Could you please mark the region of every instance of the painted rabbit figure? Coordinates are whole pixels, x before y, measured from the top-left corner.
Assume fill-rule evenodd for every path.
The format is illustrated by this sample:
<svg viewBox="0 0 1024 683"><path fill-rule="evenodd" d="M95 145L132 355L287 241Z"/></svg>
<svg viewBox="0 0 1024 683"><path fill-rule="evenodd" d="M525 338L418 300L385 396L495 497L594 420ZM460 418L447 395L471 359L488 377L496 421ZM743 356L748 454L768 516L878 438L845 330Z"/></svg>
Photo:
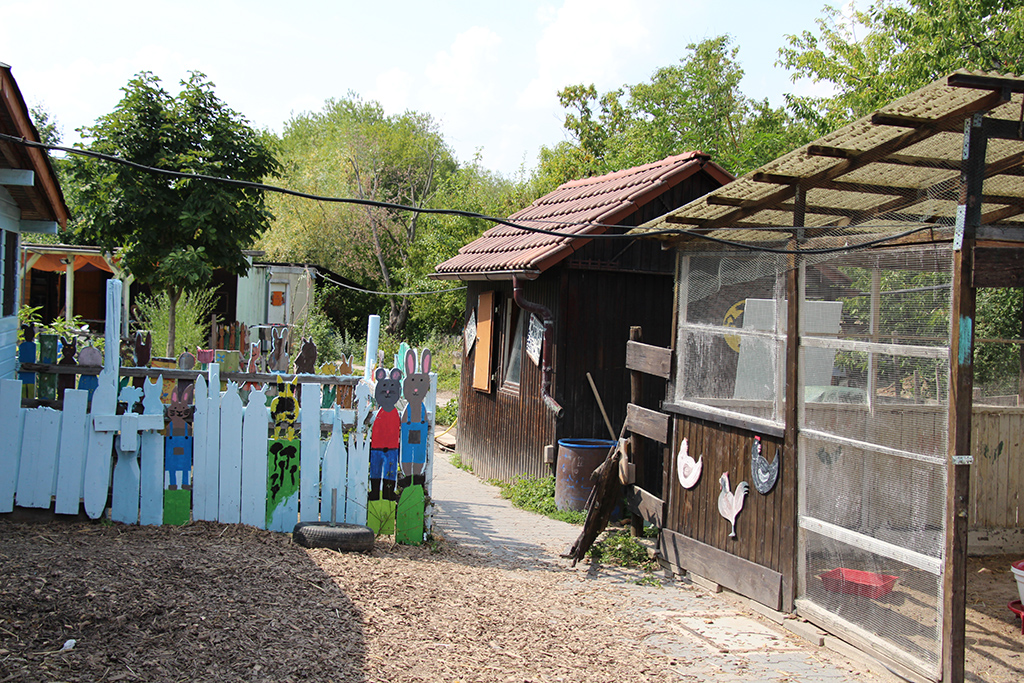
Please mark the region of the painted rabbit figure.
<svg viewBox="0 0 1024 683"><path fill-rule="evenodd" d="M194 392L194 385L190 384L182 390L174 389L171 395L171 402L166 411L169 422L168 434L165 440L165 469L168 479L168 488L173 490L178 488L178 474L181 474L181 488L190 488L189 474L192 466L192 438L190 434L190 424L192 416Z"/></svg>
<svg viewBox="0 0 1024 683"><path fill-rule="evenodd" d="M423 404L430 387L431 352L427 349L423 349L420 355L420 366L417 372L416 353L413 349L409 349L405 356L406 376L404 382L404 397L408 403L402 422L401 460L403 473L408 480L407 484L423 484L423 473L426 462L428 432L427 411Z"/></svg>
<svg viewBox="0 0 1024 683"><path fill-rule="evenodd" d="M370 477L371 483L370 500L381 498L392 501L396 500L395 488L396 484L401 434L400 415L395 405L401 396L401 371L395 367L388 372L379 366L375 372L376 383L374 397L379 407L373 423L370 448Z"/></svg>

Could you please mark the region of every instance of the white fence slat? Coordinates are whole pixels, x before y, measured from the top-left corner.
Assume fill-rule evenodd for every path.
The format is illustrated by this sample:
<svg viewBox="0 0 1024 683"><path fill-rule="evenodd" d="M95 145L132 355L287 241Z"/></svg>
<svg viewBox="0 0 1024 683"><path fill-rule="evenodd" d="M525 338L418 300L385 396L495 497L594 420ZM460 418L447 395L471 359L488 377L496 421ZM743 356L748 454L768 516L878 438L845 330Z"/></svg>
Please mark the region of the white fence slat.
<svg viewBox="0 0 1024 683"><path fill-rule="evenodd" d="M267 456L267 426L269 418L269 411L266 405L265 388L250 391L248 402L244 412L242 428L241 498L241 523L247 524L260 528L266 528L267 484L268 461Z"/></svg>
<svg viewBox="0 0 1024 683"><path fill-rule="evenodd" d="M195 383L194 402L195 408L193 418L193 465L191 481L192 487L192 520L209 519L206 509L206 502L208 498L206 491L210 484L205 475L209 451L206 436L208 429L210 407L208 399L207 382L205 376L199 375Z"/></svg>
<svg viewBox="0 0 1024 683"><path fill-rule="evenodd" d="M225 393L221 400L219 484L218 520L223 523L237 524L240 520L241 510L241 462L242 458L241 447L243 407L236 382L229 382Z"/></svg>
<svg viewBox="0 0 1024 683"><path fill-rule="evenodd" d="M118 436L115 440L116 459L113 472L110 516L112 521L128 524L135 524L139 522L141 473L138 450L124 451L122 444L122 437ZM136 433L138 415L126 413L123 417L123 429L129 433ZM132 438L128 443L138 440Z"/></svg>
<svg viewBox="0 0 1024 683"><path fill-rule="evenodd" d="M141 467L139 523L145 525L162 525L163 521L164 463L164 436L156 431L148 430L141 435ZM145 415L158 415L163 418L163 406L160 399L163 383L162 375L153 382L145 379L143 406Z"/></svg>
<svg viewBox="0 0 1024 683"><path fill-rule="evenodd" d="M0 380L0 514L13 511L15 494L18 478L22 436L22 417L21 403L22 381L13 379Z"/></svg>
<svg viewBox="0 0 1024 683"><path fill-rule="evenodd" d="M367 511L369 468L369 442L367 421L372 409L370 398L371 392L368 383L362 382L356 386L354 394L355 418L354 431L349 435L348 446L346 499L345 506L345 523L365 525L367 521Z"/></svg>
<svg viewBox="0 0 1024 683"><path fill-rule="evenodd" d="M321 388L320 384L302 383L301 388L299 417L300 421L300 478L299 517L301 521L318 521L319 515L321 469L320 452L320 418Z"/></svg>
<svg viewBox="0 0 1024 683"><path fill-rule="evenodd" d="M64 394L62 424L58 459L55 510L56 514L78 514L81 502L85 460L85 448L87 437L87 421L88 391L67 389Z"/></svg>
<svg viewBox="0 0 1024 683"><path fill-rule="evenodd" d="M36 408L27 411L25 419L25 438L22 445L22 456L25 462L32 465L20 468L16 498L16 505L28 508L49 508L53 491L56 472L56 460L60 429L61 413L50 408Z"/></svg>
<svg viewBox="0 0 1024 683"><path fill-rule="evenodd" d="M195 431L194 437L196 441L202 440L206 443L207 455L202 471L195 467L195 474L197 481L201 476L207 481L202 490L205 499L200 507L201 516L194 511L194 519L201 520L216 521L219 510L218 498L219 492L219 469L218 454L220 443L220 388L219 367L218 363L209 363L209 383L207 389L207 402L208 410L205 435Z"/></svg>
<svg viewBox="0 0 1024 683"><path fill-rule="evenodd" d="M112 279L107 282L105 320L105 355L103 368L98 378L98 383L92 399L91 418L116 414L117 392L119 365L122 284L120 280ZM85 511L90 518L96 519L101 516L106 505L111 477L111 460L113 432L97 431L94 420L90 419L83 486L83 496Z"/></svg>
<svg viewBox="0 0 1024 683"><path fill-rule="evenodd" d="M437 394L437 373L431 372L430 377L430 389L423 404L428 412L428 425L426 460L424 471L424 491L428 501L432 501L433 471L435 451L435 425ZM424 533L429 536L432 532L434 506L432 502L427 502L424 514Z"/></svg>
<svg viewBox="0 0 1024 683"><path fill-rule="evenodd" d="M332 490L337 490L337 500L336 521L341 521L345 519L347 471L347 451L345 444L344 433L339 409L335 409L332 431L324 452L322 468L322 503L321 520L330 522L332 494Z"/></svg>

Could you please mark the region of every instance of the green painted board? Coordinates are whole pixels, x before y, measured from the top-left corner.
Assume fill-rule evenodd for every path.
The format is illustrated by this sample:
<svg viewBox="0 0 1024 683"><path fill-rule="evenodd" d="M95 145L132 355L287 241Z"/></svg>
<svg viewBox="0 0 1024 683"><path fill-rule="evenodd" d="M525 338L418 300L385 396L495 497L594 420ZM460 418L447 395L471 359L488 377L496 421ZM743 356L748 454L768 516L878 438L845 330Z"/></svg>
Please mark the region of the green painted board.
<svg viewBox="0 0 1024 683"><path fill-rule="evenodd" d="M396 502L384 499L368 500L367 507L367 525L378 535L390 535L395 534Z"/></svg>
<svg viewBox="0 0 1024 683"><path fill-rule="evenodd" d="M403 489L397 505L396 522L397 529L396 534L396 543L408 545L421 545L424 535L424 522L425 500L423 487L417 484Z"/></svg>
<svg viewBox="0 0 1024 683"><path fill-rule="evenodd" d="M268 455L267 501L266 518L268 529L280 531L291 531L297 521L298 515L297 503L300 478L299 468L300 462L300 439L284 440L269 440ZM275 524L275 512L277 519L278 524ZM294 514L290 511L294 506ZM279 525L283 528L273 528Z"/></svg>
<svg viewBox="0 0 1024 683"><path fill-rule="evenodd" d="M164 502L163 523L169 525L183 525L188 524L190 520L191 502L191 491L186 489L165 490L164 491Z"/></svg>

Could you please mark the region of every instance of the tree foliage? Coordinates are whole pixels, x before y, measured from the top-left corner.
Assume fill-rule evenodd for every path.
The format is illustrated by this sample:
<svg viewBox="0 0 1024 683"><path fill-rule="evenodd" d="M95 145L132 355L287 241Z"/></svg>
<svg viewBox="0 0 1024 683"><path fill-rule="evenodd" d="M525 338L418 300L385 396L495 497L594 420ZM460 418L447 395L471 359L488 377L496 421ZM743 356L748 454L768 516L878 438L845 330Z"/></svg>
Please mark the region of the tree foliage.
<svg viewBox="0 0 1024 683"><path fill-rule="evenodd" d="M836 92L830 96L800 99L797 103L825 118L830 129L865 115L894 100L958 69L1006 72L1020 74L1024 69L1024 52L1020 48L1024 34L1024 0L907 0L899 2L877 0L865 9L850 5L847 13L829 5L824 8L822 17L816 20L817 30L786 36L787 45L780 50L779 64L793 71L793 81L803 78L831 84Z"/></svg>
<svg viewBox="0 0 1024 683"><path fill-rule="evenodd" d="M174 352L174 313L182 291L194 291L207 284L216 268L239 276L249 268L243 250L250 248L271 222L261 189L166 176L118 164L102 163L76 154L70 161L72 179L77 187L77 229L81 238L112 251L119 249L124 264L136 280L168 293L171 308L167 350ZM113 111L80 131L90 150L116 156L138 164L163 169L257 182L276 172L277 164L267 141L215 95L213 86L202 73L192 72L177 96L170 95L152 73L144 72L134 77L123 89L124 96Z"/></svg>
<svg viewBox="0 0 1024 683"><path fill-rule="evenodd" d="M727 34L686 46L688 54L679 63L657 69L648 81L599 94L594 86L576 85L564 88L559 94L561 104L567 111L564 126L574 140L540 150L538 179L549 190L568 180L601 174L660 160L668 156L691 151L705 151L716 162L738 176L813 138L819 131L803 124L784 108L773 108L768 102L749 99L739 89L744 72L738 59L738 49Z"/></svg>

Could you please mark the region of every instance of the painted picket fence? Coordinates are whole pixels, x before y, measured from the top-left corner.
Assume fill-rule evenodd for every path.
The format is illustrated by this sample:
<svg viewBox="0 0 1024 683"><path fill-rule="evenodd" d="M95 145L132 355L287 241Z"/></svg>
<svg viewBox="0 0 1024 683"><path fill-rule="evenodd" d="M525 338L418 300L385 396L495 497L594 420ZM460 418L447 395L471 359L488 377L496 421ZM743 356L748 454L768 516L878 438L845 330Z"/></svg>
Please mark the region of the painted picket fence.
<svg viewBox="0 0 1024 683"><path fill-rule="evenodd" d="M103 367L90 405L87 390L66 390L62 409L21 407L22 386L20 380L0 380L0 513L12 511L14 507L53 508L57 514L78 514L81 505L90 518L100 518L110 500L109 517L116 522L158 525L165 523L165 495L172 478L170 461L165 463L166 441L170 435L160 398L163 378L146 379L141 389L129 385L118 392L120 308L121 282L111 279L107 292L106 350ZM332 521L366 525L371 432L373 420L372 385L362 377L354 387L351 408L322 408L322 386L314 376L299 376L300 404L292 406L298 430L298 464L291 471L295 491L272 503L269 483L273 478L271 449L276 440L267 431L275 422L263 387L243 391L231 381L222 392L219 366L213 362L195 382L191 431L192 471L174 474L191 485L191 519L244 524L289 533L297 521ZM433 417L436 397L436 374L425 402L431 428L427 480L432 480ZM142 412L116 413L118 400L131 407L141 400ZM430 513L427 509L425 532L429 532ZM376 350L367 348L367 359L376 355Z"/></svg>

